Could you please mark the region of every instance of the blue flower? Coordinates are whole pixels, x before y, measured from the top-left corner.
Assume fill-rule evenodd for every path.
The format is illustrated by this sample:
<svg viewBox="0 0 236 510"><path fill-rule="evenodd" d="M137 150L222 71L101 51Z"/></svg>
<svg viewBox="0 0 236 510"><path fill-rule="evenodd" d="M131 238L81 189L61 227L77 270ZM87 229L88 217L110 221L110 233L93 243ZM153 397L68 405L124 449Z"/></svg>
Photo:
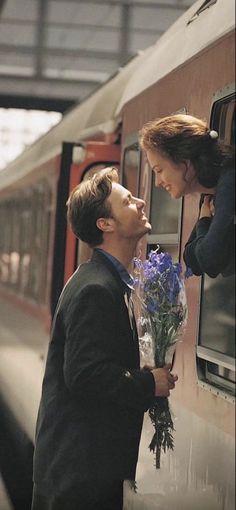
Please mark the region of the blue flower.
<svg viewBox="0 0 236 510"><path fill-rule="evenodd" d="M151 352L151 358L156 367L163 367L166 363L166 356L168 352L176 343L187 316L187 309L184 290L184 282L181 264L172 262L172 257L166 252L157 253L157 250L152 250L144 262L138 259L134 260L136 274L135 275L135 281L139 281L138 291L137 294L140 299L140 303L142 308L142 314L140 320L140 324L142 328L140 339L140 354L146 364L146 359L150 359L150 350ZM153 451L158 452L157 459L160 455L161 446L165 452L167 448L173 448L173 437L172 439L173 423L166 398L166 408L160 412L155 405L151 406L149 413L152 422L155 428L155 433L149 447ZM185 278L191 276L192 272L188 269L185 274ZM157 441L157 437L165 437L160 445Z"/></svg>
<svg viewBox="0 0 236 510"><path fill-rule="evenodd" d="M152 314L158 310L158 304L156 300L153 300L152 297L149 301L148 299L146 306L147 306L147 310Z"/></svg>

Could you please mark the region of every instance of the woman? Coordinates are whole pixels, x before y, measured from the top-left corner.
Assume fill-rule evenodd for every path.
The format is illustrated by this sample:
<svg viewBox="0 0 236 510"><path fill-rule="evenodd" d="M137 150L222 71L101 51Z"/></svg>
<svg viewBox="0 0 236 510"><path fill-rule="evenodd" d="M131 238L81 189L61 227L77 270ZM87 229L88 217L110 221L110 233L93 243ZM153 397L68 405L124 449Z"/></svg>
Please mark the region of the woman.
<svg viewBox="0 0 236 510"><path fill-rule="evenodd" d="M146 153L148 161L155 174L155 185L163 188L174 198L179 198L189 194L198 192L202 194L199 209L199 218L185 246L184 253L184 261L196 276L206 273L214 279L220 272L224 277L234 273L234 161L232 148L224 144L219 140L217 132L209 129L206 123L202 120L189 115L177 114L146 123L140 133L140 146Z"/></svg>

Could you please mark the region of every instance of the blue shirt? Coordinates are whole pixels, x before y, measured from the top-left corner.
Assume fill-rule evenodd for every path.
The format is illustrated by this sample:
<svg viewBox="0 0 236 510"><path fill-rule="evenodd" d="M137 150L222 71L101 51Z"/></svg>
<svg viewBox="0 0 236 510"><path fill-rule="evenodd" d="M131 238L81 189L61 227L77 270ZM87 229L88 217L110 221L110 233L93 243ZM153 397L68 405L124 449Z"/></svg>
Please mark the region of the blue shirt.
<svg viewBox="0 0 236 510"><path fill-rule="evenodd" d="M120 276L122 280L128 288L129 290L129 294L130 294L134 287L134 281L133 277L129 274L125 267L119 262L119 260L114 257L114 256L100 248L95 249L103 253L112 263L116 269Z"/></svg>

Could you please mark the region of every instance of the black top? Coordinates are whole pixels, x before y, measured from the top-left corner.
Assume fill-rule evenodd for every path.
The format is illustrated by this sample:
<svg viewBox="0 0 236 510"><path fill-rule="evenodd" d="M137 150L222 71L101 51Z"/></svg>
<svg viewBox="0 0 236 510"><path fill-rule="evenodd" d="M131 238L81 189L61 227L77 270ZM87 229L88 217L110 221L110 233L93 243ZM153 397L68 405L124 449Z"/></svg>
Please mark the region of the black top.
<svg viewBox="0 0 236 510"><path fill-rule="evenodd" d="M95 252L91 260L78 268L65 287L60 298L54 318L51 341L49 347L36 432L36 443L34 459L34 480L42 491L54 495L66 490L73 490L79 482L100 479L134 479L144 411L149 408L154 396L155 385L153 376L150 372L140 369L137 331L134 324L132 329L125 296L125 286L112 262L102 252Z"/></svg>
<svg viewBox="0 0 236 510"><path fill-rule="evenodd" d="M220 273L224 276L234 275L235 269L235 175L234 168L222 172L218 182L214 199L215 213L212 218L205 217L198 220L185 246L183 257L187 267L191 268L195 275L201 275L204 273L208 274L211 278L215 278Z"/></svg>

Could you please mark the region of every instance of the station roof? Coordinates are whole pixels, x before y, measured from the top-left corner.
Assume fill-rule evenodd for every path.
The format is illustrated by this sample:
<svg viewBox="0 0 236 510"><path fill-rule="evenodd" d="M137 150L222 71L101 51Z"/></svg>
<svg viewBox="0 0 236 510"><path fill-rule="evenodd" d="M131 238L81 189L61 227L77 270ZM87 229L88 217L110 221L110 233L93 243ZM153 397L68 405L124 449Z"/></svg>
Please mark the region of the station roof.
<svg viewBox="0 0 236 510"><path fill-rule="evenodd" d="M61 102L61 112L67 106L62 100L81 101L112 75L140 50L145 49L156 42L166 29L193 4L195 0L0 0L0 104L13 106L11 98L19 98L21 107L23 102L25 107L30 107L30 97L35 99L34 107L39 107L53 110L53 102Z"/></svg>

